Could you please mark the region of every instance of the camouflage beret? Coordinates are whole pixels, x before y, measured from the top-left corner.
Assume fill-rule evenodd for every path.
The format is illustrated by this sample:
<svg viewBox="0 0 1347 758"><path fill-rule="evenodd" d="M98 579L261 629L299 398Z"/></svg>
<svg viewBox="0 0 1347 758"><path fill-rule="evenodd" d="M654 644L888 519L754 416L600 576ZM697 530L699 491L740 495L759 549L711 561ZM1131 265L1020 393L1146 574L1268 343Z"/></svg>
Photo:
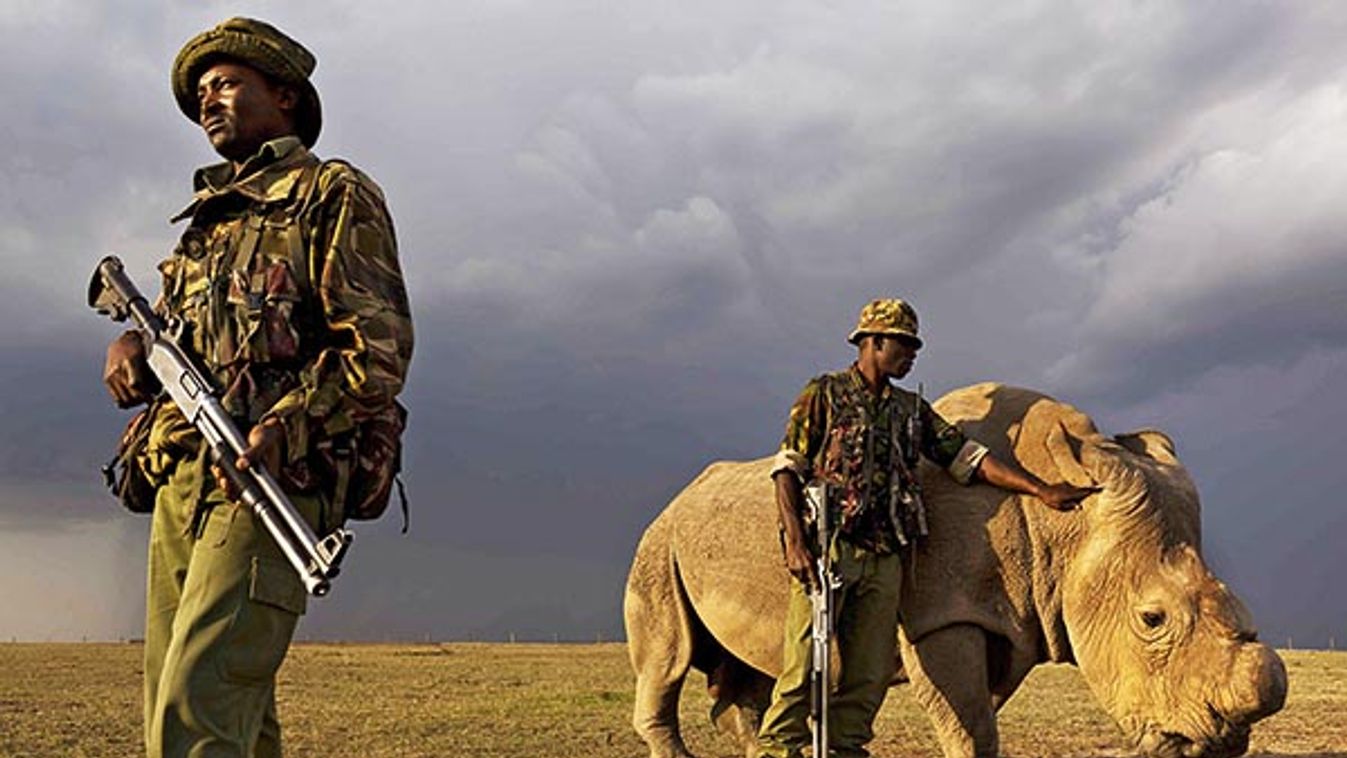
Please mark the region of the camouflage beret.
<svg viewBox="0 0 1347 758"><path fill-rule="evenodd" d="M923 343L918 336L918 319L915 311L909 303L897 298L881 298L869 302L862 308L855 328L848 337L848 341L853 344L858 344L861 338L868 335L887 335L904 337L915 343L915 347L921 347Z"/></svg>
<svg viewBox="0 0 1347 758"><path fill-rule="evenodd" d="M316 66L316 57L298 42L271 25L255 19L235 17L195 36L184 45L176 57L171 72L172 89L181 111L192 121L198 123L200 119L197 86L202 73L220 59L236 60L252 67L281 83L296 87L300 95L295 118L296 131L302 142L310 148L315 143L321 128L321 107L317 93L309 79Z"/></svg>

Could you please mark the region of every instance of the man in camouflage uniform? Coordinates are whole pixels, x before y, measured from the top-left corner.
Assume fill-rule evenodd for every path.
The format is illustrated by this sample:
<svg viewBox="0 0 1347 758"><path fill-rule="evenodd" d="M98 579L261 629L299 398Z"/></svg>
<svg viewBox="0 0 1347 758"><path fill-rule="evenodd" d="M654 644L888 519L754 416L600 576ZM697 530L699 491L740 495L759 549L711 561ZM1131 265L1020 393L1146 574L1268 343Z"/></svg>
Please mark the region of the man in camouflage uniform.
<svg viewBox="0 0 1347 758"><path fill-rule="evenodd" d="M859 347L858 359L849 369L810 379L791 409L787 429L773 468L786 567L792 576L783 650L783 666L758 734L758 751L763 758L798 758L811 737L808 723L811 658L811 607L809 595L819 584L806 534L803 484L817 479L827 483L834 541L830 548L834 569L843 583L835 592L837 643L841 659L840 681L829 703L830 757L869 756L865 746L873 737L872 724L893 675L902 569L901 551L925 534L925 518L915 494L915 472L919 454L943 467L959 482L967 484L975 479L1036 496L1051 508L1066 509L1090 492L1067 484L1047 485L1015 465L999 461L981 445L941 418L923 399L890 383L907 375L922 344L915 311L901 299L879 299L866 304L848 341Z"/></svg>
<svg viewBox="0 0 1347 758"><path fill-rule="evenodd" d="M222 404L248 436L249 447L238 466L263 465L276 474L298 510L319 535L333 530L349 515L318 462L324 443L391 409L404 381L413 346L410 315L390 217L377 184L342 161L321 162L309 151L321 128L320 99L308 79L317 62L309 51L274 27L256 20L235 17L193 38L180 50L172 70L172 89L182 112L201 127L223 162L197 171L193 201L173 221L189 221L176 250L159 266L164 283L157 310L184 323L182 344L223 392ZM307 599L301 580L250 510L236 502L229 484L212 468L202 438L170 401L156 411L143 464L158 486L150 537L145 644L145 739L149 757L276 756L282 754L275 708L275 677ZM156 388L134 331L110 345L104 380L119 405L127 407L151 400Z"/></svg>

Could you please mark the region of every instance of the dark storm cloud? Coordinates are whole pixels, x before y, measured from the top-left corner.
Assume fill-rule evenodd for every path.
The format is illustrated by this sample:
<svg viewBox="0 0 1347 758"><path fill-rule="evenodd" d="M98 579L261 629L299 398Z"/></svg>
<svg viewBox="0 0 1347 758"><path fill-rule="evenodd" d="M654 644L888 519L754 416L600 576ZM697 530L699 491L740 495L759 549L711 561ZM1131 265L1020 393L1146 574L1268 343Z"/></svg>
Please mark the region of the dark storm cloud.
<svg viewBox="0 0 1347 758"><path fill-rule="evenodd" d="M103 345L117 330L82 307L88 272L104 251L120 251L144 289L156 289L152 265L173 243L165 218L185 202L191 168L213 158L168 96L167 66L184 38L234 12L268 17L315 49L326 121L318 152L348 157L382 182L395 215L417 326L407 457L415 533L410 542L387 538L388 523L366 528L360 556L370 577L445 575L446 580L388 594L351 576L346 607L408 635L521 627L520 613L568 634L614 612L624 565L645 522L711 458L760 456L776 445L787 403L808 376L850 360L843 338L863 301L880 294L905 294L917 304L928 341L916 376L935 392L989 377L1052 390L1121 428L1156 423L1197 444L1199 475L1232 453L1201 448L1236 428L1220 411L1240 404L1240 383L1280 364L1278 382L1307 383L1304 399L1344 389L1313 357L1343 350L1347 335L1332 303L1344 298L1342 142L1345 14L1334 6L1236 3L1109 7L1038 4L902 7L884 3L607 4L267 3L194 6L147 2L113 11L71 3L0 14L0 65L25 75L7 80L0 210L3 254L0 473L10 492L83 493L54 499L89 504L102 496L89 476L122 424L97 381ZM0 500L0 514L57 528L88 512L86 506L56 503L35 513L18 495ZM1238 523L1254 508L1234 468L1215 485ZM309 632L376 636L376 621L343 621L319 612ZM1302 432L1269 424L1266 450L1294 444ZM1342 483L1331 464L1310 461L1308 478ZM547 598L560 587L579 587L560 612Z"/></svg>
<svg viewBox="0 0 1347 758"><path fill-rule="evenodd" d="M1333 167L1345 158L1340 133L1347 111L1347 95L1338 85L1321 85L1292 99L1276 97L1227 106L1228 122L1207 127L1219 131L1219 145L1194 160L1152 199L1139 207L1121 224L1118 243L1096 259L1099 294L1080 323L1079 347L1054 366L1052 375L1105 391L1146 381L1182 382L1217 367L1289 360L1317 348L1347 344L1347 325L1332 304L1347 298L1347 226L1339 212L1347 185ZM1240 123L1251 110L1266 114L1262 120Z"/></svg>

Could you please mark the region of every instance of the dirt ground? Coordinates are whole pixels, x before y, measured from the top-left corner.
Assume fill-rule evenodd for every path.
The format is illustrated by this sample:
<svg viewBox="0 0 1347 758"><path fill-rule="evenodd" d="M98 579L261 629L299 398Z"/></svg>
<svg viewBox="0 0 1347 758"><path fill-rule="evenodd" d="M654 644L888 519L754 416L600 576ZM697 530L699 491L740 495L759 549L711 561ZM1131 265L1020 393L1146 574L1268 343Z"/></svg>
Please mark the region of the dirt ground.
<svg viewBox="0 0 1347 758"><path fill-rule="evenodd" d="M293 649L281 673L278 700L288 755L351 758L474 756L486 758L642 758L648 753L629 726L632 676L622 644L570 645L452 643L436 645L300 644ZM140 754L140 646L133 644L10 644L0 644L0 756L34 758L128 757ZM1001 713L1002 749L1007 756L1117 756L1130 754L1118 730L1095 703L1074 667L1041 666ZM1268 756L1347 756L1347 653L1284 651L1291 689L1286 710L1254 728L1250 754ZM876 756L938 757L932 731L904 688L893 689L880 716L872 749ZM688 745L703 758L739 758L738 747L710 727L703 677L691 675L681 704Z"/></svg>

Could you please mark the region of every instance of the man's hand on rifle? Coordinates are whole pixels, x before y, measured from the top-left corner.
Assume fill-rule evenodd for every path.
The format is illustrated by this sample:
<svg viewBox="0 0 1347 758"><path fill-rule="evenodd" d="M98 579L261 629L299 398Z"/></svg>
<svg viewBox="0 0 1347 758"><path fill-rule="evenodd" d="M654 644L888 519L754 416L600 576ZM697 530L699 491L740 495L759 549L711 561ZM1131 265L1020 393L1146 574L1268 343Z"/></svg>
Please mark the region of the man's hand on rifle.
<svg viewBox="0 0 1347 758"><path fill-rule="evenodd" d="M285 440L284 428L278 419L269 418L253 427L248 436L248 448L235 462L235 467L245 473L255 465L260 465L274 475L279 471ZM218 465L213 465L212 471L220 487L230 499L236 499L240 493Z"/></svg>
<svg viewBox="0 0 1347 758"><path fill-rule="evenodd" d="M786 568L790 574L804 585L809 593L814 593L818 591L820 585L816 572L814 557L800 539L787 539L784 542Z"/></svg>
<svg viewBox="0 0 1347 758"><path fill-rule="evenodd" d="M804 585L810 593L816 592L821 585L816 574L814 559L805 542L805 533L801 516L805 509L804 495L799 480L795 474L787 469L773 473L781 534L785 565L789 573Z"/></svg>
<svg viewBox="0 0 1347 758"><path fill-rule="evenodd" d="M159 390L159 382L148 366L144 344L139 333L133 330L125 332L108 345L103 380L119 408L129 408L148 402Z"/></svg>

